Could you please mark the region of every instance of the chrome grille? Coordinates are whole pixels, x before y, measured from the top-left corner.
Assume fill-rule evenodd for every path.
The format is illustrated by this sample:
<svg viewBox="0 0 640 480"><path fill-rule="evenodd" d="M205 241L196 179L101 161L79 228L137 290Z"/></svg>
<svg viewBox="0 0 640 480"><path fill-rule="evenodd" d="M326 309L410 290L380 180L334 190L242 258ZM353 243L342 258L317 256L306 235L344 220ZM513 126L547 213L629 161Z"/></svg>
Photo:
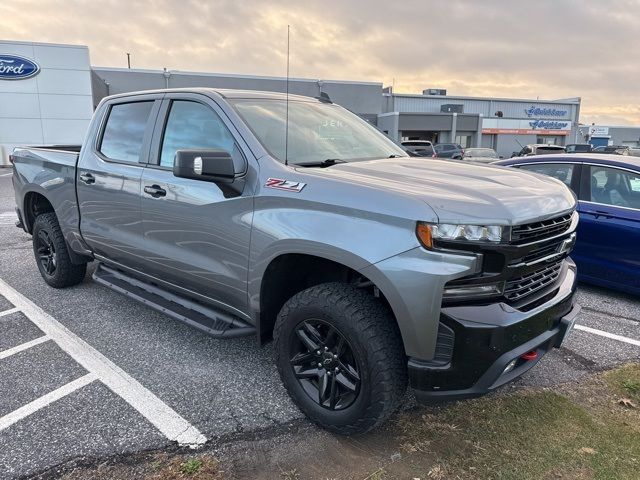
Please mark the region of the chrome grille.
<svg viewBox="0 0 640 480"><path fill-rule="evenodd" d="M506 283L504 295L509 301L515 302L548 286L555 282L559 277L562 267L563 259L550 265L518 278L510 280Z"/></svg>
<svg viewBox="0 0 640 480"><path fill-rule="evenodd" d="M514 244L519 244L542 240L564 232L571 226L572 214L570 213L565 215L551 219L523 225L519 225L512 227L511 242Z"/></svg>

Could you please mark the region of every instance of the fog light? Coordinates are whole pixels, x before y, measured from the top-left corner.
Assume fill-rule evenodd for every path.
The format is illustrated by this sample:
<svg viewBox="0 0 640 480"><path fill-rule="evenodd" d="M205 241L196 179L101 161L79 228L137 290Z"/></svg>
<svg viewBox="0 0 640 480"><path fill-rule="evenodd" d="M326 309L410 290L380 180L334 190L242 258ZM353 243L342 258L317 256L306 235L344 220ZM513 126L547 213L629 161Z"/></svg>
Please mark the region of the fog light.
<svg viewBox="0 0 640 480"><path fill-rule="evenodd" d="M508 373L514 369L517 363L517 360L519 359L514 359L507 365L503 371L503 375Z"/></svg>
<svg viewBox="0 0 640 480"><path fill-rule="evenodd" d="M456 298L472 297L493 296L502 295L504 287L504 282L493 284L470 285L452 286L445 286L443 293L443 298L447 299Z"/></svg>

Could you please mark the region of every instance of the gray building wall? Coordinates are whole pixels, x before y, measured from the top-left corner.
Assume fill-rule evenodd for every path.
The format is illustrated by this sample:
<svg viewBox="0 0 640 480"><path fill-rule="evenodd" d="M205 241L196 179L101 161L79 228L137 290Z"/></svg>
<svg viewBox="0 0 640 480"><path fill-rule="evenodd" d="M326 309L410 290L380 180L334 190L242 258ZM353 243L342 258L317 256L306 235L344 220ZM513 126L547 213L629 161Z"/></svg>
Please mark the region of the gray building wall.
<svg viewBox="0 0 640 480"><path fill-rule="evenodd" d="M400 131L407 130L403 128L402 121L403 116L423 114L415 118L414 123L422 119L422 128L412 125L414 130L442 130L438 135L438 142L455 142L455 135L467 135L472 137L471 145L479 145L496 149L499 155L508 156L521 149L523 145L537 143L539 135L543 137L545 142L551 136L556 137L557 144L575 143L580 107L580 98L557 100L515 99L467 97L438 95L392 94L389 89L385 89L383 100L383 113L398 112L400 116ZM434 123L442 122L441 115L452 115L442 113L440 109L444 106L459 106L462 113L458 114L455 131L442 129ZM566 124L561 134L550 133L544 129L531 133L524 130L533 130L528 123L535 120L554 121ZM489 132L478 135L476 125L463 123L479 117L484 129L500 129L501 133ZM553 115L530 115L526 112L532 107L558 111ZM496 112L503 112L501 117L496 116Z"/></svg>
<svg viewBox="0 0 640 480"><path fill-rule="evenodd" d="M485 117L493 117L496 111L502 111L504 118L517 118L522 119L529 117L524 112L533 105L556 110L567 111L567 115L560 118L577 120L579 109L580 99L567 99L567 101L551 101L527 99L499 99L451 96L416 95L402 94L394 94L385 106L386 111L415 112L440 112L441 105L462 105L464 113L470 113L481 114Z"/></svg>
<svg viewBox="0 0 640 480"><path fill-rule="evenodd" d="M595 127L599 129L606 128L606 134L594 134L593 137L606 139L609 145L621 145L639 147L640 145L640 126L616 126L596 125ZM590 137L589 133L591 126L583 126L585 125L579 127L578 136L578 143L590 142Z"/></svg>
<svg viewBox="0 0 640 480"><path fill-rule="evenodd" d="M93 67L93 73L107 86L107 91L101 88L94 92L94 102L98 102L104 96L133 91L166 88L203 87L286 92L286 79L282 77L264 77L173 71L129 69ZM291 78L289 82L289 93L314 97L323 92L328 94L332 101L374 122L377 116L382 110L382 83Z"/></svg>

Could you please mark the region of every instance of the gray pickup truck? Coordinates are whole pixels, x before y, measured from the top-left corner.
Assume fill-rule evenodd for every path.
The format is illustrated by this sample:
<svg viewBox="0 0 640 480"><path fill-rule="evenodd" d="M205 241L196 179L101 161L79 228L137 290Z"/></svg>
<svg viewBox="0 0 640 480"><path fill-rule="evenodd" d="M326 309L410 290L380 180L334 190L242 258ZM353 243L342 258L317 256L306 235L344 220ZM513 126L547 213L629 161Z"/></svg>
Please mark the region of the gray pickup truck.
<svg viewBox="0 0 640 480"><path fill-rule="evenodd" d="M12 156L18 225L32 235L35 260L45 282L59 289L83 282L88 262L97 261L93 280L219 338L253 334L262 342L274 339L276 366L292 399L311 420L332 431L347 434L366 431L383 422L400 404L408 382L421 402L469 397L491 391L531 369L548 350L559 346L571 328L580 308L574 302L577 269L569 257L578 220L574 195L555 179L512 169L409 157L402 149L362 119L322 97L318 99L272 93L191 88L109 96L99 104L82 147L46 147L17 149Z"/></svg>

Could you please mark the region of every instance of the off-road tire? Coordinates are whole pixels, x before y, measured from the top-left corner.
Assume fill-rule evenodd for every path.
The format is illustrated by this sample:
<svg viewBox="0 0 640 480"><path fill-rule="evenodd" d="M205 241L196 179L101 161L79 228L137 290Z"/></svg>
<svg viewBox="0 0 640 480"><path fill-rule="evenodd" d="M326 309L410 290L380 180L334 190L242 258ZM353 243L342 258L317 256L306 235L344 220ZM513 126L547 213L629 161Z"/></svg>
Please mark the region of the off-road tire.
<svg viewBox="0 0 640 480"><path fill-rule="evenodd" d="M86 263L78 265L71 262L67 245L62 233L55 213L50 212L41 214L36 217L33 228L33 248L38 268L45 282L52 287L57 288L63 288L72 286L81 283L85 276L87 267ZM38 245L41 240L39 240L41 232L45 232L54 248L55 268L51 273L47 272L45 268L39 259Z"/></svg>
<svg viewBox="0 0 640 480"><path fill-rule="evenodd" d="M295 403L308 418L320 426L332 432L345 435L367 432L384 422L398 407L404 396L407 384L407 374L406 357L397 323L392 313L385 304L363 289L345 283L325 283L300 292L287 301L278 315L274 329L274 336L276 364L285 387ZM336 328L349 343L360 368L360 391L355 401L343 410L336 411L322 407L307 394L296 377L290 362L292 357L292 336L300 323L311 318L319 319Z"/></svg>

